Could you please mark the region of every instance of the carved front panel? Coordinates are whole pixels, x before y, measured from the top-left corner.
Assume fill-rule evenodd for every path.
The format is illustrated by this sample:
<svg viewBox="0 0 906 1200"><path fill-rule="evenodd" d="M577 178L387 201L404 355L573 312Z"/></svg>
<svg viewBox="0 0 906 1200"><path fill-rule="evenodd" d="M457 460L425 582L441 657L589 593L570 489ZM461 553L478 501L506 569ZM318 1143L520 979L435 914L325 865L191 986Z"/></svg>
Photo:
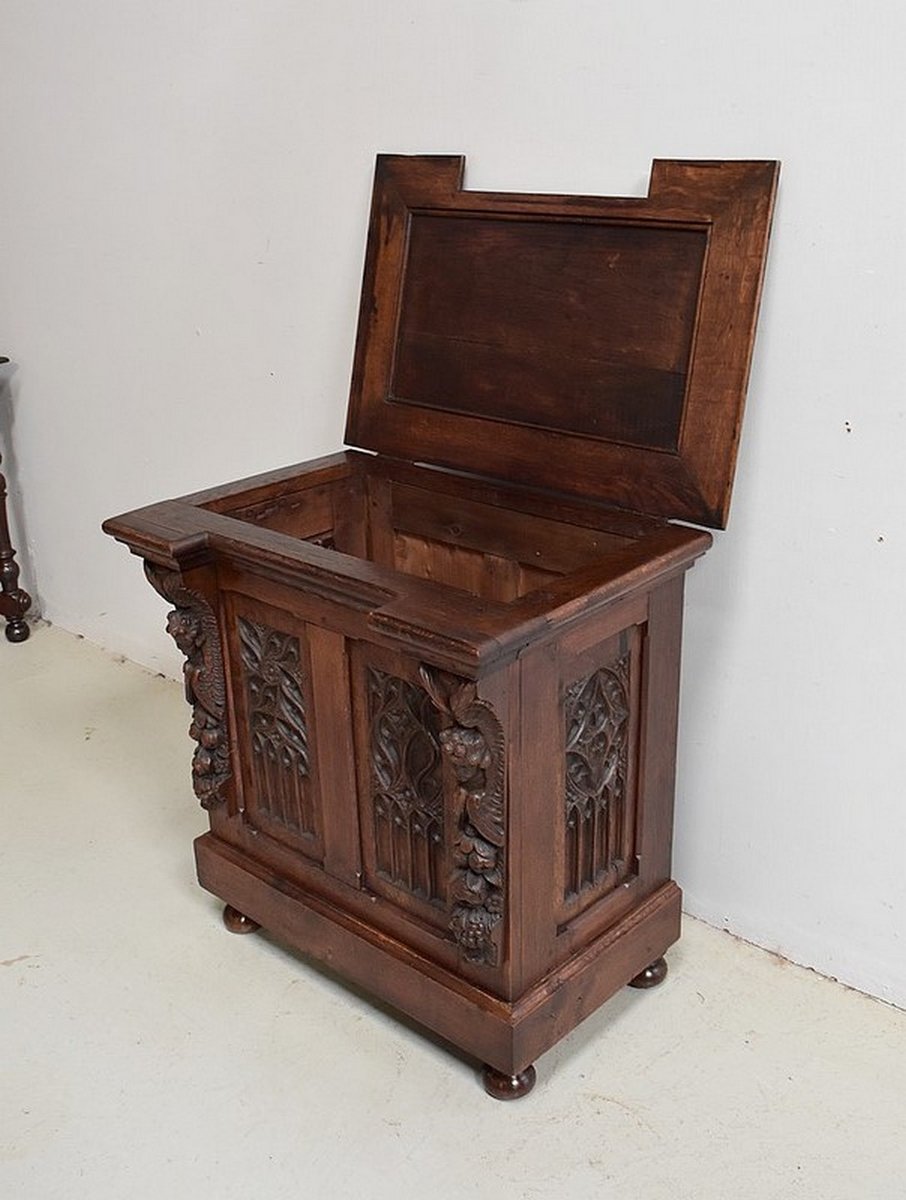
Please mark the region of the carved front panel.
<svg viewBox="0 0 906 1200"><path fill-rule="evenodd" d="M443 774L436 713L427 692L405 680L372 667L367 669L374 850L376 870L394 885L422 899L441 905L445 900Z"/></svg>
<svg viewBox="0 0 906 1200"><path fill-rule="evenodd" d="M256 820L268 827L275 826L296 837L313 837L318 833L310 779L310 758L304 683L299 640L292 635L276 631L259 622L238 617L239 641L247 708L247 726L245 733L249 753L248 760L253 786L253 813Z"/></svg>
<svg viewBox="0 0 906 1200"><path fill-rule="evenodd" d="M478 696L476 683L425 665L417 665L370 648L361 655L357 684L360 815L365 886L425 927L430 926L468 962L494 968L502 962L505 898L505 770L502 726L490 704Z"/></svg>
<svg viewBox="0 0 906 1200"><path fill-rule="evenodd" d="M600 896L629 876L632 865L631 799L627 788L630 747L630 658L628 654L617 661L577 680L566 691L564 702L565 724L565 862L564 899L571 902L591 889Z"/></svg>

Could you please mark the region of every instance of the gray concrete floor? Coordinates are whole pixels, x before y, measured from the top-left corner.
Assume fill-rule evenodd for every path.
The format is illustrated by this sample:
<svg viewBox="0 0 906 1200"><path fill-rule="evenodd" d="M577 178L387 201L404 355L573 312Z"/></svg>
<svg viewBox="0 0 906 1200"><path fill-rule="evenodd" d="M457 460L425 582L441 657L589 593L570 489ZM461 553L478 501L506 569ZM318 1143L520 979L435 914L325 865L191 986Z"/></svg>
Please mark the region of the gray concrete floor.
<svg viewBox="0 0 906 1200"><path fill-rule="evenodd" d="M206 825L189 787L188 715L179 687L52 628L38 626L23 646L0 645L0 735L2 742L0 877L0 1196L5 1200L159 1200L254 1200L350 1197L595 1198L895 1200L906 1196L906 1015L691 920L670 957L671 976L654 992L622 992L538 1063L539 1082L529 1098L506 1106L483 1095L474 1066L264 936L234 937L221 928L218 903L194 884L191 841Z"/></svg>

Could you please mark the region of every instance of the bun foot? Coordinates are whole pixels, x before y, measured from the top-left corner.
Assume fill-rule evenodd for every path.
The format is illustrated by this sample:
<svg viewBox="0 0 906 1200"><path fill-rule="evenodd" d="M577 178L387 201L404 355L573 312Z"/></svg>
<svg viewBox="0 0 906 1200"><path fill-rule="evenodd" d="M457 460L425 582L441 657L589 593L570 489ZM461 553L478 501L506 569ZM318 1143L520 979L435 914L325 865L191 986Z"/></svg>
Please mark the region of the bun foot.
<svg viewBox="0 0 906 1200"><path fill-rule="evenodd" d="M28 639L30 631L27 623L22 618L11 618L6 625L5 633L6 639L12 643L21 643Z"/></svg>
<svg viewBox="0 0 906 1200"><path fill-rule="evenodd" d="M223 921L226 928L232 933L241 934L251 933L260 929L260 924L246 916L228 903L223 909Z"/></svg>
<svg viewBox="0 0 906 1200"><path fill-rule="evenodd" d="M664 981L668 972L668 966L666 960L662 957L657 959L630 981L629 986L641 989L651 988L657 986Z"/></svg>
<svg viewBox="0 0 906 1200"><path fill-rule="evenodd" d="M489 1095L498 1100L509 1100L521 1098L531 1092L536 1080L536 1072L534 1066L530 1065L524 1070L514 1075L506 1075L486 1064L483 1069L483 1082L485 1090Z"/></svg>

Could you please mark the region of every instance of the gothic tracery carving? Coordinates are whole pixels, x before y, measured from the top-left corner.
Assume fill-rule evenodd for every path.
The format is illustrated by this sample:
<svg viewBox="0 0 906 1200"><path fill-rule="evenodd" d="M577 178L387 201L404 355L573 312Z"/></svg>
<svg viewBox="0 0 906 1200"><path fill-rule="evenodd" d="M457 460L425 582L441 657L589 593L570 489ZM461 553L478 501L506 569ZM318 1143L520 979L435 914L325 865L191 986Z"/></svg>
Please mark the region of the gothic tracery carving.
<svg viewBox="0 0 906 1200"><path fill-rule="evenodd" d="M239 616L238 624L241 658L244 670L248 708L248 735L255 788L255 810L278 822L294 833L303 835L315 833L314 811L306 787L309 770L309 750L299 640L294 636L276 631L258 622Z"/></svg>
<svg viewBox="0 0 906 1200"><path fill-rule="evenodd" d="M623 859L629 739L629 658L627 654L615 663L574 682L565 693L566 757L566 857L565 896L569 898L594 885Z"/></svg>
<svg viewBox="0 0 906 1200"><path fill-rule="evenodd" d="M413 683L371 667L368 672L374 836L377 869L395 884L428 901L443 902L447 895L443 874L443 784L436 716L428 695Z"/></svg>

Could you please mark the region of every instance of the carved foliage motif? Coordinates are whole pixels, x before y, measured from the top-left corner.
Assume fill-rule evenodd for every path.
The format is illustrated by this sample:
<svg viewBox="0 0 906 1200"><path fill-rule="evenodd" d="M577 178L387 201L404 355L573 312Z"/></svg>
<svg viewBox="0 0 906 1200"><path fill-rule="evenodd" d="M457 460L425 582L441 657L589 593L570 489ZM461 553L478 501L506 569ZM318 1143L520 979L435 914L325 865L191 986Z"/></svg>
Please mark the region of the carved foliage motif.
<svg viewBox="0 0 906 1200"><path fill-rule="evenodd" d="M597 884L610 872L622 879L629 849L624 846L626 827L626 788L629 747L629 658L628 654L615 663L573 683L565 693L566 752L566 860L565 895L568 899Z"/></svg>
<svg viewBox="0 0 906 1200"><path fill-rule="evenodd" d="M489 704L477 697L476 684L422 665L420 673L424 685L438 710L451 722L440 734L440 743L458 781L461 817L452 856L454 870L451 888L452 909L451 930L466 960L495 966L500 958L497 929L503 919L505 875L504 848L505 839L504 752L502 727Z"/></svg>
<svg viewBox="0 0 906 1200"><path fill-rule="evenodd" d="M314 809L305 783L309 773L309 753L299 640L291 635L275 631L262 624L240 617L238 623L241 659L243 664L248 708L248 738L251 751L250 762L253 775L256 813L265 816L298 835L313 835L315 831Z"/></svg>
<svg viewBox="0 0 906 1200"><path fill-rule="evenodd" d="M443 786L441 757L437 731L437 718L428 695L416 685L371 667L368 672L374 838L377 869L396 885L421 898L442 903L445 899L443 823Z"/></svg>
<svg viewBox="0 0 906 1200"><path fill-rule="evenodd" d="M167 617L167 629L186 659L184 666L185 695L194 712L188 733L198 744L193 756L192 771L194 789L204 809L212 809L223 801L222 789L230 777L229 746L226 719L226 697L222 655L216 618L209 604L201 594L185 587L180 574L145 562L146 577L157 592L175 606Z"/></svg>

